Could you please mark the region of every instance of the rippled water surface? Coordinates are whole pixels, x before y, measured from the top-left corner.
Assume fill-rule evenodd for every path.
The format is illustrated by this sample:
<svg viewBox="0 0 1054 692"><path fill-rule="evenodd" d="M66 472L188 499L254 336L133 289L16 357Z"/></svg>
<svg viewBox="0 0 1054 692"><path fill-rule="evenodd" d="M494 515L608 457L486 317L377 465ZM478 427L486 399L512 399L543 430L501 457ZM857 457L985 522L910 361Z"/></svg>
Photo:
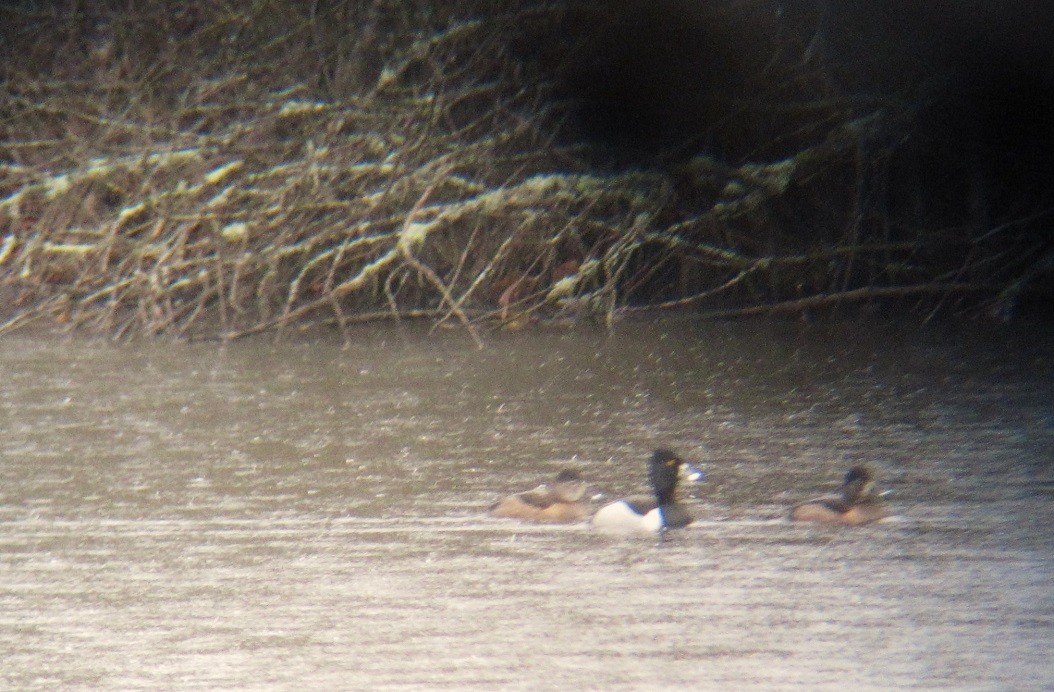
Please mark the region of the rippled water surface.
<svg viewBox="0 0 1054 692"><path fill-rule="evenodd" d="M365 330L350 343L111 344L5 336L0 345L0 687L14 689L367 689L941 688L1050 689L1054 683L1054 335L1049 326L834 324L697 323L671 320L623 323L614 331L493 335L482 352L461 334ZM580 470L605 498L645 489L645 456L657 445L671 446L704 465L708 481L684 492L697 521L661 545L651 536L612 537L581 526L537 527L484 517L486 507L507 491L530 488L567 464ZM782 519L789 503L834 489L847 466L865 460L892 491L897 517L875 526L841 530L792 526Z"/></svg>

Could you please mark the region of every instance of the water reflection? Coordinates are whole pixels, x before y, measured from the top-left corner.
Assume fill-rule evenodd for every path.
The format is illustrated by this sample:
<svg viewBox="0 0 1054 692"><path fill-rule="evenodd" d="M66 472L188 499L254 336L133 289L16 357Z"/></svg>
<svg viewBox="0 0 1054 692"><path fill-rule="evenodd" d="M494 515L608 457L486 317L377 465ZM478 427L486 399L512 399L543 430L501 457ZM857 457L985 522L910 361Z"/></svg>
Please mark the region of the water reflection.
<svg viewBox="0 0 1054 692"><path fill-rule="evenodd" d="M7 337L0 342L0 523L1 685L19 689L173 687L627 687L918 686L1046 688L1054 683L1046 662L1054 645L1051 489L1054 485L1053 337L1035 328L984 335L974 328L737 323L713 325L671 320L621 325L617 331L497 335L481 353L460 335L370 331L353 344L245 342L229 346L141 344L131 347ZM571 464L608 497L645 491L644 459L664 444L706 465L707 481L685 493L697 522L663 546L650 537L611 538L581 525L542 528L482 516L489 503ZM894 491L895 520L854 531L803 529L782 521L787 504L835 489L848 465L869 462Z"/></svg>

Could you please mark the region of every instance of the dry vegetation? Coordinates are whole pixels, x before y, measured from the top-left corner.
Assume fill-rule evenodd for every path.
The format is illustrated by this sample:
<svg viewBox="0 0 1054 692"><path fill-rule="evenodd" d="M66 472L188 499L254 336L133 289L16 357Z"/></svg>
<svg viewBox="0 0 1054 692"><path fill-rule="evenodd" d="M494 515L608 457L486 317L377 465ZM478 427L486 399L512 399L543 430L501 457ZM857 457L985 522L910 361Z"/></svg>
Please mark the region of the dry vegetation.
<svg viewBox="0 0 1054 692"><path fill-rule="evenodd" d="M386 319L418 318L463 324L474 335L487 325L517 326L554 317L614 319L625 311L689 306L715 314L792 310L880 296L929 296L928 307L974 291L997 296L1013 282L979 283L973 263L989 262L994 277L1007 262L958 236L895 232L881 213L881 187L891 139L904 128L904 112L891 103L826 98L799 104L788 125L808 134L784 138L791 150L778 157L731 164L702 154L662 168L597 171L586 145L566 137L573 102L556 91L552 75L582 53L574 41L552 39L567 16L559 6L525 2L433 4L377 0L365 3L201 2L176 11L163 2L135 3L133 14L106 2L56 4L54 10L0 9L6 33L0 115L0 331L42 322L124 338L145 334L231 339L245 334ZM800 95L812 89L790 49L766 58L770 70L786 70L769 97L782 98L790 81ZM820 215L800 211L823 195L827 231L802 234ZM530 44L545 58L522 59Z"/></svg>

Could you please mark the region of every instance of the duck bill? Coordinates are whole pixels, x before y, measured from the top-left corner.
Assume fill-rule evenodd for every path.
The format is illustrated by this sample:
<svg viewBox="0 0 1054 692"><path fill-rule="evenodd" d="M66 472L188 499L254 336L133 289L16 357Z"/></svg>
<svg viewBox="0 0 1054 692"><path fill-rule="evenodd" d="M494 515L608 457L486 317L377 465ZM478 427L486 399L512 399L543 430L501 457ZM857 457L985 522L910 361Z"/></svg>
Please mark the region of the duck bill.
<svg viewBox="0 0 1054 692"><path fill-rule="evenodd" d="M704 471L693 465L688 463L685 463L680 466L679 475L680 479L688 482L697 483L703 481L705 477Z"/></svg>

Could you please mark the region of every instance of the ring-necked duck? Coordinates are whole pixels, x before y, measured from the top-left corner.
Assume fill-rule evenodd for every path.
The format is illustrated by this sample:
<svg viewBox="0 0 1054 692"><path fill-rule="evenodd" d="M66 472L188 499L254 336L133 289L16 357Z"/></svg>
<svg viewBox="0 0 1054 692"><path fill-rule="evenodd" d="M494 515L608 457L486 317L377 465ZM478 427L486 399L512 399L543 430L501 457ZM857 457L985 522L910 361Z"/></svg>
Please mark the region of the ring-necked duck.
<svg viewBox="0 0 1054 692"><path fill-rule="evenodd" d="M588 516L589 507L583 499L587 489L587 484L576 470L563 470L556 477L552 485L541 485L532 490L509 496L492 505L489 510L490 516L519 519L539 523L571 523L583 520Z"/></svg>
<svg viewBox="0 0 1054 692"><path fill-rule="evenodd" d="M814 499L794 506L790 512L790 521L822 523L834 525L855 526L874 522L890 516L890 511L883 499L884 493L876 493L873 473L867 466L857 465L849 469L844 479L839 496L830 496Z"/></svg>
<svg viewBox="0 0 1054 692"><path fill-rule="evenodd" d="M644 531L664 533L667 529L684 527L693 521L685 505L676 501L676 489L679 477L684 474L692 481L701 480L702 473L691 467L675 453L667 449L656 449L649 460L649 479L654 491L654 496L634 496L616 501L601 508L593 518L592 524L598 528L625 531Z"/></svg>

